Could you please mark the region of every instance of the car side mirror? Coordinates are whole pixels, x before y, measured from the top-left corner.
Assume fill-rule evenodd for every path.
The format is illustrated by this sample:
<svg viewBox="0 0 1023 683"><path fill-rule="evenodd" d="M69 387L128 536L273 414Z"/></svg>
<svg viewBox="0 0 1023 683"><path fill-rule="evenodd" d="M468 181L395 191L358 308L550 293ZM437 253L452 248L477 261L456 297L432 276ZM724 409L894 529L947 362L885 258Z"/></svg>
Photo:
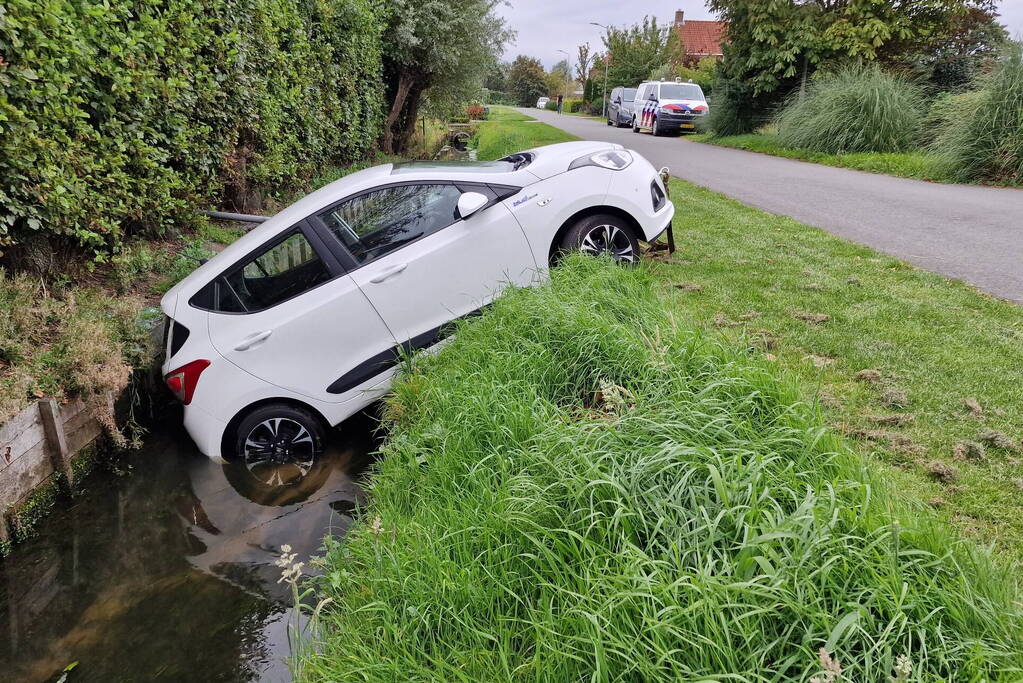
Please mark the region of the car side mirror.
<svg viewBox="0 0 1023 683"><path fill-rule="evenodd" d="M471 216L488 204L490 200L487 196L477 192L469 192L461 193L457 203L457 209L460 218L465 219Z"/></svg>

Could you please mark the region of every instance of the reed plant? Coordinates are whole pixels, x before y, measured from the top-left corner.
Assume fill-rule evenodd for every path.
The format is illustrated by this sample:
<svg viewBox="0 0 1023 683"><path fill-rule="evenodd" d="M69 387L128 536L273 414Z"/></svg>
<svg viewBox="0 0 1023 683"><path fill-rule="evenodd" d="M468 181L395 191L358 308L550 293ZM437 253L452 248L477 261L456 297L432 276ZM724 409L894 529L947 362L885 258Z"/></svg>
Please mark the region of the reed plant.
<svg viewBox="0 0 1023 683"><path fill-rule="evenodd" d="M876 66L846 68L811 82L805 91L793 94L776 118L779 140L783 145L823 153L866 152L898 152L908 150L916 144L924 117L923 96L921 90L902 77L887 72Z"/></svg>

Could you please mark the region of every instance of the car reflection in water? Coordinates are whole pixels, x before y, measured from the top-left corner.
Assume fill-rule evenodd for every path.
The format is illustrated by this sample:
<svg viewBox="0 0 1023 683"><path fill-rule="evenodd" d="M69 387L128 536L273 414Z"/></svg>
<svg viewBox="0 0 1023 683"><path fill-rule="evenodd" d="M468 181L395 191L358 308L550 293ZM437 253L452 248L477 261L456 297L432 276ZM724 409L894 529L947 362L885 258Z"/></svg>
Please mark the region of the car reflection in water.
<svg viewBox="0 0 1023 683"><path fill-rule="evenodd" d="M253 471L240 464L220 464L197 453L186 435L176 428L150 437L144 450L125 459L134 471L127 477L98 472L84 482L85 490L70 507L61 507L42 522L38 537L21 545L0 566L0 668L3 680L50 681L69 663L77 661L73 681L144 680L288 680L287 658L290 591L275 563L287 543L305 564L321 547L326 532L341 536L352 522L352 513L366 497L357 483L377 447L371 417L359 415L344 423L322 459L303 467L283 465Z"/></svg>

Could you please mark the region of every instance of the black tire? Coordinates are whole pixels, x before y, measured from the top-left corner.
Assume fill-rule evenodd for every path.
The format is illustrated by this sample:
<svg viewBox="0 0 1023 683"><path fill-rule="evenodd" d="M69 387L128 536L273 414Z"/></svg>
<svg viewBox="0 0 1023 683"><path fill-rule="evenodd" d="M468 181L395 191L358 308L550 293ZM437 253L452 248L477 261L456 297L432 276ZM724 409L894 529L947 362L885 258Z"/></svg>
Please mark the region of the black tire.
<svg viewBox="0 0 1023 683"><path fill-rule="evenodd" d="M660 136L664 133L659 129L659 120L655 117L652 125L651 132L653 136Z"/></svg>
<svg viewBox="0 0 1023 683"><path fill-rule="evenodd" d="M640 133L640 128L638 124L638 119L634 116L632 120L632 131L635 133Z"/></svg>
<svg viewBox="0 0 1023 683"><path fill-rule="evenodd" d="M239 424L234 435L230 452L224 455L227 459L241 463L255 479L270 487L291 485L299 481L312 471L323 449L327 428L321 419L307 410L283 403L263 405L249 413Z"/></svg>
<svg viewBox="0 0 1023 683"><path fill-rule="evenodd" d="M606 124L607 122L607 126L617 125L615 122L614 124L610 118L608 118Z"/></svg>
<svg viewBox="0 0 1023 683"><path fill-rule="evenodd" d="M599 214L581 219L568 230L559 245L560 253L580 252L595 255L609 254L616 262L626 265L635 265L639 260L639 244L632 227L623 219L613 215Z"/></svg>

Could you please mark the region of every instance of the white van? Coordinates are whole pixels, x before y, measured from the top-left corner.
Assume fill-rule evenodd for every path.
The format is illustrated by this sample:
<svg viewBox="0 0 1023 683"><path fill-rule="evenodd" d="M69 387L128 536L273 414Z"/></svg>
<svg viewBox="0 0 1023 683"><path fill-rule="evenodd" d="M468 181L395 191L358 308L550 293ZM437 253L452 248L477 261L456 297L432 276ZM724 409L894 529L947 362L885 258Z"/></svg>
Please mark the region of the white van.
<svg viewBox="0 0 1023 683"><path fill-rule="evenodd" d="M709 107L701 87L697 83L676 81L649 81L641 83L636 94L633 108L632 121L633 132L639 133L642 129L649 129L654 136L682 132L695 132L698 120L708 114Z"/></svg>

